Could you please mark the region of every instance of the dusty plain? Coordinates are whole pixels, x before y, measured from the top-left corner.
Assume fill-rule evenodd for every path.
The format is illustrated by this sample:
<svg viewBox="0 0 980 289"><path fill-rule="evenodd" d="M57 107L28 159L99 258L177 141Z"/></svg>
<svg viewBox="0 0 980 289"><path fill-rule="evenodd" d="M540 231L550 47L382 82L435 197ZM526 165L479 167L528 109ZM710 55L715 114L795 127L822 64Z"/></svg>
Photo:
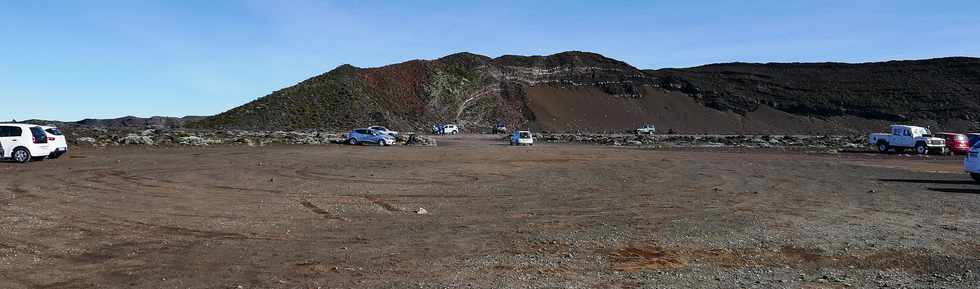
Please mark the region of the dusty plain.
<svg viewBox="0 0 980 289"><path fill-rule="evenodd" d="M0 288L870 288L980 288L980 188L962 170L961 157L858 153L807 153L775 150L671 149L540 143L529 147L512 147L491 136L467 135L438 138L438 147L311 145L175 147L77 147L61 159L23 164L0 162Z"/></svg>

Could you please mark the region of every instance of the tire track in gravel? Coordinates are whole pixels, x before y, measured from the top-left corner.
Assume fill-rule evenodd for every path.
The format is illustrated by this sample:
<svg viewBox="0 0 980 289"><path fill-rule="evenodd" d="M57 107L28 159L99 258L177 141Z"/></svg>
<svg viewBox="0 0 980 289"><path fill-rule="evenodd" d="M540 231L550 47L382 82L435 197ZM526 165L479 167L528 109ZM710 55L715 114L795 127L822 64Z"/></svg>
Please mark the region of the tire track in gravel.
<svg viewBox="0 0 980 289"><path fill-rule="evenodd" d="M147 177L129 175L124 172L118 171L94 171L91 177L83 178L84 181L100 185L99 187L72 183L72 185L96 191L103 190L109 190L119 194L131 195L135 193L143 196L171 200L177 195L172 193L173 191L184 192L193 192L210 191L209 188L227 191L234 191L238 194L207 194L202 196L212 199L241 200L242 195L251 196L264 197L270 194L282 194L282 191L276 190L245 188L217 185L173 182ZM199 194L184 194L179 196L184 198L195 195L203 195ZM110 178L117 178L126 182L115 182L110 180ZM257 194L247 193L243 194L240 192L260 192ZM150 182L160 182L168 185L155 184ZM162 193L148 193L152 191L162 191ZM301 195L299 194L286 194L289 195Z"/></svg>
<svg viewBox="0 0 980 289"><path fill-rule="evenodd" d="M394 205L386 201L373 196L363 196L365 199L389 212L401 212L404 211Z"/></svg>
<svg viewBox="0 0 980 289"><path fill-rule="evenodd" d="M382 184L405 185L441 185L450 186L465 182L467 181L462 179L454 181L449 181L438 179L397 178L367 176L345 176L318 172L307 169L303 169L295 171L296 175L301 176L305 179L309 180L324 181L363 182L373 182Z"/></svg>
<svg viewBox="0 0 980 289"><path fill-rule="evenodd" d="M0 205L10 205L12 202L23 199L41 199L41 196L33 193L23 188L22 184L18 182L14 182L16 183L11 183L7 186L7 190L12 193L12 197L4 199L0 199Z"/></svg>
<svg viewBox="0 0 980 289"><path fill-rule="evenodd" d="M133 225L142 227L165 234L174 234L211 239L230 239L253 240L275 240L284 241L289 239L272 237L256 236L251 236L239 233L218 231L202 230L166 225L153 224L140 221L128 220L120 220L113 223Z"/></svg>
<svg viewBox="0 0 980 289"><path fill-rule="evenodd" d="M314 213L322 216L327 219L340 220L347 220L331 213L317 206L308 200L304 200L299 203Z"/></svg>

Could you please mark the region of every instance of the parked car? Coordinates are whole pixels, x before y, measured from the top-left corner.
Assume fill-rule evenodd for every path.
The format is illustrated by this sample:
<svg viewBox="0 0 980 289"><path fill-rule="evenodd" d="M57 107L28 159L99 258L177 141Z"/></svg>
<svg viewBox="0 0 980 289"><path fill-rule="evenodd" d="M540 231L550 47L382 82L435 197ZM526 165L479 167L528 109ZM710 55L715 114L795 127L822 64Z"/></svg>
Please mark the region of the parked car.
<svg viewBox="0 0 980 289"><path fill-rule="evenodd" d="M51 153L51 149L48 136L41 126L29 124L0 124L0 159L11 159L20 163L25 163L34 160L42 160Z"/></svg>
<svg viewBox="0 0 980 289"><path fill-rule="evenodd" d="M976 182L980 183L980 142L971 147L967 154L966 158L964 160L964 169Z"/></svg>
<svg viewBox="0 0 980 289"><path fill-rule="evenodd" d="M878 151L882 153L886 153L893 149L900 152L906 149L912 149L919 154L927 154L931 152L939 152L945 155L946 151L945 139L933 137L928 129L916 126L900 125L890 125L891 133L873 133L869 135L869 143L877 147Z"/></svg>
<svg viewBox="0 0 980 289"><path fill-rule="evenodd" d="M389 135L367 128L361 129L355 129L349 132L347 136L347 143L352 145L356 145L364 143L374 143L382 146L391 145L395 143L395 138Z"/></svg>
<svg viewBox="0 0 980 289"><path fill-rule="evenodd" d="M638 129L636 129L636 134L652 134L656 133L656 129L654 125L652 124L647 124Z"/></svg>
<svg viewBox="0 0 980 289"><path fill-rule="evenodd" d="M442 126L440 135L441 134L450 134L454 135L458 133L459 129L457 125L453 124L447 124Z"/></svg>
<svg viewBox="0 0 980 289"><path fill-rule="evenodd" d="M533 135L530 131L514 131L511 136L511 142L510 140L511 145L533 145L534 142Z"/></svg>
<svg viewBox="0 0 980 289"><path fill-rule="evenodd" d="M368 128L370 129L396 138L397 138L399 132L390 130L388 128L381 126L372 126Z"/></svg>
<svg viewBox="0 0 980 289"><path fill-rule="evenodd" d="M974 144L976 144L980 138L980 133L966 133L965 135L967 136L970 148L971 147L972 148Z"/></svg>
<svg viewBox="0 0 980 289"><path fill-rule="evenodd" d="M52 159L56 159L68 152L68 145L65 137L62 131L56 127L48 126L42 126L42 127L47 135L51 151L48 156L48 158Z"/></svg>
<svg viewBox="0 0 980 289"><path fill-rule="evenodd" d="M969 151L971 147L968 140L967 136L963 134L955 133L942 132L936 134L936 136L944 139L946 146L947 150L955 154L965 154Z"/></svg>
<svg viewBox="0 0 980 289"><path fill-rule="evenodd" d="M506 134L508 129L504 126L496 126L494 129L493 134Z"/></svg>

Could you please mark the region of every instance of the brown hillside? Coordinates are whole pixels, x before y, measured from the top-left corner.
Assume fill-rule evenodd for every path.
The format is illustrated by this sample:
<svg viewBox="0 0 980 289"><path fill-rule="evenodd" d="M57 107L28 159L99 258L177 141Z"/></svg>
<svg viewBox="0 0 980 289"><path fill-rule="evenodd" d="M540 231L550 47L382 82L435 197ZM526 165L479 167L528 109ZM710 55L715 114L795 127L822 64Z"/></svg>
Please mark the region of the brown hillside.
<svg viewBox="0 0 980 289"><path fill-rule="evenodd" d="M425 131L434 123L458 123L469 131L487 131L498 121L509 127L553 131L628 131L645 123L654 123L663 131L671 129L679 133L851 133L880 129L891 122L917 123L945 129L973 129L980 104L980 60L973 58L957 58L860 64L819 63L815 64L721 64L684 69L640 70L625 63L589 52L566 52L548 56L504 56L493 58L467 53L458 53L434 60L417 60L376 68L358 68L347 65L281 90L229 111L191 124L195 127L263 129L291 129L314 128L342 130L376 124L403 130Z"/></svg>

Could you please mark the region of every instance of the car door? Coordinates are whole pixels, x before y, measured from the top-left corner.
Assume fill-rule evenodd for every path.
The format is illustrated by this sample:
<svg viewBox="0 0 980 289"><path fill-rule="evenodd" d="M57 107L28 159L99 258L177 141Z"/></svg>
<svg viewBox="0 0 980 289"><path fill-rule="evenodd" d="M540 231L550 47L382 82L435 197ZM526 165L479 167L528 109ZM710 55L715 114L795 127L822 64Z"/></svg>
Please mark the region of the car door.
<svg viewBox="0 0 980 289"><path fill-rule="evenodd" d="M374 131L370 129L363 129L357 131L359 136L359 141L364 142L375 142L373 135L375 135L373 133Z"/></svg>
<svg viewBox="0 0 980 289"><path fill-rule="evenodd" d="M14 146L12 134L14 132L10 126L0 126L0 149L0 157L6 158L9 157Z"/></svg>
<svg viewBox="0 0 980 289"><path fill-rule="evenodd" d="M359 142L363 142L364 140L364 136L362 132L362 130L358 129L352 131L352 135L351 137L355 139Z"/></svg>
<svg viewBox="0 0 980 289"><path fill-rule="evenodd" d="M28 138L24 138L23 135L24 133L22 128L17 126L0 126L0 130L2 130L0 140L2 144L4 151L4 157L10 157L13 149L19 146L27 146L32 141Z"/></svg>
<svg viewBox="0 0 980 289"><path fill-rule="evenodd" d="M898 146L905 147L912 147L913 145L913 138L911 129L906 127L901 127L899 133L900 131L900 135L898 138L897 142Z"/></svg>

